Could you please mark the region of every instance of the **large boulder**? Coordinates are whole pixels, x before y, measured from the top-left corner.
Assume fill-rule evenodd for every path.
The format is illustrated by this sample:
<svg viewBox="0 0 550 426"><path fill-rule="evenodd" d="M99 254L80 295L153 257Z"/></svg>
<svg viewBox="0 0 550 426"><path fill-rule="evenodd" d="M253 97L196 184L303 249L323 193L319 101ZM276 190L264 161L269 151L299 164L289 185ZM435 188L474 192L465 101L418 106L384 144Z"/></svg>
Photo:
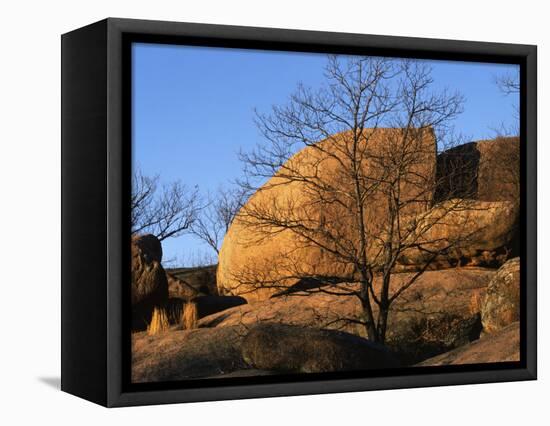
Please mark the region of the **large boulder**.
<svg viewBox="0 0 550 426"><path fill-rule="evenodd" d="M481 331L480 308L488 283L495 274L494 270L482 268L457 268L438 271L426 271L393 303L388 322L387 344L404 364L411 364L458 347L478 338ZM357 290L357 284L341 284L336 287L311 288L307 290L296 289L264 301L260 301L228 309L203 318L198 323L198 327L222 327L240 325L250 326L257 323L268 322L295 325L306 327L340 330L367 338L365 327L356 321L362 319L362 311L359 299L353 296L332 294L339 288L343 290ZM391 292L412 278L414 273L397 273L392 276ZM379 291L381 284L380 278L376 277L374 284L375 291Z"/></svg>
<svg viewBox="0 0 550 426"><path fill-rule="evenodd" d="M156 382L190 379L200 377L212 377L250 368L242 359L241 352L241 342L247 331L241 326L221 328L164 332L151 336L144 332L132 334L132 364L131 377L133 383Z"/></svg>
<svg viewBox="0 0 550 426"><path fill-rule="evenodd" d="M481 306L481 318L483 326L484 333L495 333L513 322L519 321L520 317L520 258L515 258L506 262L497 272L489 284Z"/></svg>
<svg viewBox="0 0 550 426"><path fill-rule="evenodd" d="M131 242L131 293L132 315L132 330L144 330L150 321L152 313L154 308L164 306L168 299L168 284L166 274L161 264L162 256L162 251L160 243L156 237L149 235L133 236Z"/></svg>
<svg viewBox="0 0 550 426"><path fill-rule="evenodd" d="M348 250L358 246L361 232L355 216L356 209L345 193L353 193L354 183L348 172L352 169L349 156L354 148L352 132L344 132L329 137L312 146L307 146L289 159L248 201L238 213L224 239L219 255L217 282L220 294L241 295L249 301L265 300L282 289L292 286L303 276L343 277L352 276L356 271L352 264L335 255L334 238ZM387 179L388 162L398 161L397 156L408 158L407 168L400 185L400 198L404 205L401 215L415 215L427 211L432 204L436 157L436 144L432 129L410 129L406 135L402 129L364 130L363 137L354 149L366 153L360 166L363 175L374 181ZM374 185L369 193L369 200L363 212L369 241L380 241L376 238L388 225L388 196L381 190L387 187ZM325 238L319 231L316 235L316 244L311 243L309 230L315 227L324 229L332 236ZM376 257L380 251L379 245L373 243L369 248L369 256ZM319 190L324 198L320 203ZM302 177L309 176L306 183Z"/></svg>
<svg viewBox="0 0 550 426"><path fill-rule="evenodd" d="M324 330L279 324L260 323L252 327L244 339L242 345L243 360L256 369L286 372L313 373L344 371L355 371L371 369L396 367L398 364L389 351L382 346L376 344L352 334L331 330Z"/></svg>
<svg viewBox="0 0 550 426"><path fill-rule="evenodd" d="M490 335L486 335L475 341L451 351L423 361L417 366L436 366L449 365L472 364L479 364L503 362L512 362L520 360L520 336L519 323L515 322Z"/></svg>

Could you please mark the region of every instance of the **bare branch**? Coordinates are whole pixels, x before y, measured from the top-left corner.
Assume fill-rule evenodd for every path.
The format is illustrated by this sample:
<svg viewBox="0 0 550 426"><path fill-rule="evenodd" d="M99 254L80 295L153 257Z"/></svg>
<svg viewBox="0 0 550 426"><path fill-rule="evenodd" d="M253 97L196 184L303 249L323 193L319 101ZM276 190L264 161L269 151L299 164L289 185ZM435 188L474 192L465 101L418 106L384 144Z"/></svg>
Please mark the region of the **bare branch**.
<svg viewBox="0 0 550 426"><path fill-rule="evenodd" d="M151 177L143 175L139 167L134 173L132 183L131 210L131 228L133 234L148 233L155 235L161 241L170 237L177 237L188 231L190 226L196 219L197 215L201 208L199 200L198 186L189 188L178 181L159 186L159 175Z"/></svg>

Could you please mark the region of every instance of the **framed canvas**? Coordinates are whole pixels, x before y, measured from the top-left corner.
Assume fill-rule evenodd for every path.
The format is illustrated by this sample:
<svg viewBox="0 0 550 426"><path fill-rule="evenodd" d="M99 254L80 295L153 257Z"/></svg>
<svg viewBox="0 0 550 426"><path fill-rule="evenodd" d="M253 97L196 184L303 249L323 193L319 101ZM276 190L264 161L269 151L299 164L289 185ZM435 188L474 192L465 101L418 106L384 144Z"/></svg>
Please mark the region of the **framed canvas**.
<svg viewBox="0 0 550 426"><path fill-rule="evenodd" d="M62 390L106 406L120 406L510 381L536 379L536 46L135 20L110 18L62 35Z"/></svg>

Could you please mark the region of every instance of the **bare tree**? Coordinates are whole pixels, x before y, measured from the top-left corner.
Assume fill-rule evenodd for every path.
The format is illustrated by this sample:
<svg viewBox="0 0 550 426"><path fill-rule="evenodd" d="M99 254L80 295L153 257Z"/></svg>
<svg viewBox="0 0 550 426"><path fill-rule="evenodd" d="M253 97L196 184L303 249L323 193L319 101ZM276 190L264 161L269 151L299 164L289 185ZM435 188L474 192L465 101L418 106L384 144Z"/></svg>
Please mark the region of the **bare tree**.
<svg viewBox="0 0 550 426"><path fill-rule="evenodd" d="M505 94L509 95L510 94L516 94L520 92L520 86L519 71L515 73L509 73L501 75L495 77L495 81L500 90Z"/></svg>
<svg viewBox="0 0 550 426"><path fill-rule="evenodd" d="M131 210L131 224L132 234L145 233L150 233L156 236L161 241L170 237L177 237L188 231L191 224L195 221L200 208L198 188L194 187L190 188L178 181L163 185L159 185L159 175L151 177L143 175L139 167L134 173L132 181Z"/></svg>
<svg viewBox="0 0 550 426"><path fill-rule="evenodd" d="M254 232L258 243L284 232L293 234L298 246L291 249L312 248L327 255L337 266L328 277L323 271L323 265L304 265L291 256L280 256L261 268L241 268L234 278L245 287L287 289L289 280L300 281L306 291L358 297L364 317L352 321L361 323L372 341L385 342L390 306L440 257L459 249L472 234L472 218L476 207L463 192L458 199L451 193L440 203L434 206L433 195L438 184L435 174L436 136L440 146L453 144L450 123L462 110L462 95L444 90L437 93L432 90L431 69L423 62L372 57L340 59L332 56L326 68L327 84L316 92L300 85L286 106L274 106L270 114L257 114L257 123L266 141L250 153L241 153L248 179L246 186L265 194L263 204L256 196L241 209L236 220ZM415 257L416 271L398 285L392 285L392 274L399 262ZM275 187L287 187L284 197L268 197ZM447 226L454 226L453 239L441 228ZM295 154L306 147L308 154ZM269 183L257 187L267 179ZM294 189L301 187L299 195Z"/></svg>
<svg viewBox="0 0 550 426"><path fill-rule="evenodd" d="M207 244L218 254L224 236L228 231L231 224L237 213L241 209L247 198L247 192L240 187L232 188L225 188L220 186L215 194L208 197L208 201L205 208L202 209L190 227L190 232Z"/></svg>

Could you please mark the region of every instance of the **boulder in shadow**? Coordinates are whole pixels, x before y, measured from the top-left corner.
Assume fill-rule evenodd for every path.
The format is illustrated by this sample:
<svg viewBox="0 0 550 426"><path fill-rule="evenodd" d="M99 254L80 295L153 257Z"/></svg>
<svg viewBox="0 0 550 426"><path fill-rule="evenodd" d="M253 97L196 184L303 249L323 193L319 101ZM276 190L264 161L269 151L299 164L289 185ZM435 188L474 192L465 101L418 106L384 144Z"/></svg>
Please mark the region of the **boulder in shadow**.
<svg viewBox="0 0 550 426"><path fill-rule="evenodd" d="M390 352L382 346L352 334L331 330L324 330L271 323L260 323L251 328L242 343L242 349L243 359L252 367L263 370L287 372L314 373L341 371L353 371L397 367L397 362Z"/></svg>

